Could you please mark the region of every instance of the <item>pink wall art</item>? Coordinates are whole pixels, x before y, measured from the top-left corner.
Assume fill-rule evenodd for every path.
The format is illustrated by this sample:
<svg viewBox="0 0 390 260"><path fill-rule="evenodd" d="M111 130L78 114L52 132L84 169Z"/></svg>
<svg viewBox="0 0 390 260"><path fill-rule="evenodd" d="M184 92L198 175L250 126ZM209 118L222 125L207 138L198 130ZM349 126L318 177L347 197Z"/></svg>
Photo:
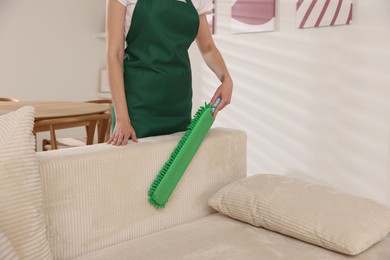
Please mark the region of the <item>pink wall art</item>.
<svg viewBox="0 0 390 260"><path fill-rule="evenodd" d="M352 21L352 0L298 0L297 4L296 23L298 28L309 28L326 26L343 25L350 24Z"/></svg>
<svg viewBox="0 0 390 260"><path fill-rule="evenodd" d="M275 28L275 0L234 0L231 10L231 25L233 33L243 33L258 32L273 31Z"/></svg>

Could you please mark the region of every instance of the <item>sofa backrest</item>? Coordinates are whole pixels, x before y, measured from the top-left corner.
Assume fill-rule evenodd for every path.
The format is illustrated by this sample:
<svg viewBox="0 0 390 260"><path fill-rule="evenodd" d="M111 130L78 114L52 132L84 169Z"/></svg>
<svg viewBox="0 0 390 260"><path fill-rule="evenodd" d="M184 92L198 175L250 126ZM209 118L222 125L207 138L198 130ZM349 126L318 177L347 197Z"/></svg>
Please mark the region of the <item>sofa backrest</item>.
<svg viewBox="0 0 390 260"><path fill-rule="evenodd" d="M182 133L170 135L140 139L139 143L129 142L128 146L116 147L105 144L36 153L40 163L40 172L43 184L44 198L44 208L49 242L55 259L67 259L149 234L164 229L206 216L214 212L207 204L209 197L226 184L246 176L246 134L242 131L220 128L212 128L173 193L164 209L156 209L149 204L147 193L157 173L168 158L180 139Z"/></svg>

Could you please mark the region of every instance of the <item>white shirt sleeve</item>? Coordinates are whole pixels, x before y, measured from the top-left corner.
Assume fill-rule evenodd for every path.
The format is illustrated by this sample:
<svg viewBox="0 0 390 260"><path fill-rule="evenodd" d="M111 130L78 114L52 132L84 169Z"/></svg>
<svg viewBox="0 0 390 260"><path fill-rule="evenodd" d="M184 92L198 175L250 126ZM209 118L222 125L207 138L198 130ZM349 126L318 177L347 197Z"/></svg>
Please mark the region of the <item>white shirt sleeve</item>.
<svg viewBox="0 0 390 260"><path fill-rule="evenodd" d="M212 10L213 8L213 0L192 0L195 7L199 15L200 15Z"/></svg>
<svg viewBox="0 0 390 260"><path fill-rule="evenodd" d="M118 2L125 6L127 6L128 3L127 2L129 1L125 0L117 0Z"/></svg>

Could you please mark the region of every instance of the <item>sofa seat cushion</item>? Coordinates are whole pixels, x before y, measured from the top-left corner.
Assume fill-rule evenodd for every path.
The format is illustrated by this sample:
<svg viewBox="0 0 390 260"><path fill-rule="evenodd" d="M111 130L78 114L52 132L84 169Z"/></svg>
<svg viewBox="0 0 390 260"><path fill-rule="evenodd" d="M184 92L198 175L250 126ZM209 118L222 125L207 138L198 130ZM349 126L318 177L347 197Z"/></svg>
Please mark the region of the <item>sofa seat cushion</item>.
<svg viewBox="0 0 390 260"><path fill-rule="evenodd" d="M78 260L104 260L113 259L117 260L140 259L146 260L151 259L192 259L196 260L201 259L243 259L247 260L256 259L265 259L269 260L278 259L318 259L327 260L358 259L362 260L370 259L375 260L386 259L390 259L390 237L387 237L383 240L358 256L348 256L332 251L274 232L247 224L217 213L209 216L144 237L136 239L101 250L76 258Z"/></svg>

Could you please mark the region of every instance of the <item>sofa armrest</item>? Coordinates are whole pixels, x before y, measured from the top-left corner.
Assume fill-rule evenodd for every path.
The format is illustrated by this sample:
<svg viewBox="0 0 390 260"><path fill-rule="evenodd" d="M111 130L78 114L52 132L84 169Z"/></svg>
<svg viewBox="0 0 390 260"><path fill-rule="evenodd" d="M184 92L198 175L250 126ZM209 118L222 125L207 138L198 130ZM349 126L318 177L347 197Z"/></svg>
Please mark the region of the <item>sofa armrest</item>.
<svg viewBox="0 0 390 260"><path fill-rule="evenodd" d="M128 146L116 147L104 144L37 153L44 190L44 208L48 230L48 237L55 258L68 259L95 250L123 242L202 217L215 212L207 206L207 199L226 184L246 176L246 134L242 131L220 128L212 128L173 193L164 209L156 209L148 203L147 192L157 173L168 158L180 139L182 133L170 135L140 139L139 143L129 142Z"/></svg>

